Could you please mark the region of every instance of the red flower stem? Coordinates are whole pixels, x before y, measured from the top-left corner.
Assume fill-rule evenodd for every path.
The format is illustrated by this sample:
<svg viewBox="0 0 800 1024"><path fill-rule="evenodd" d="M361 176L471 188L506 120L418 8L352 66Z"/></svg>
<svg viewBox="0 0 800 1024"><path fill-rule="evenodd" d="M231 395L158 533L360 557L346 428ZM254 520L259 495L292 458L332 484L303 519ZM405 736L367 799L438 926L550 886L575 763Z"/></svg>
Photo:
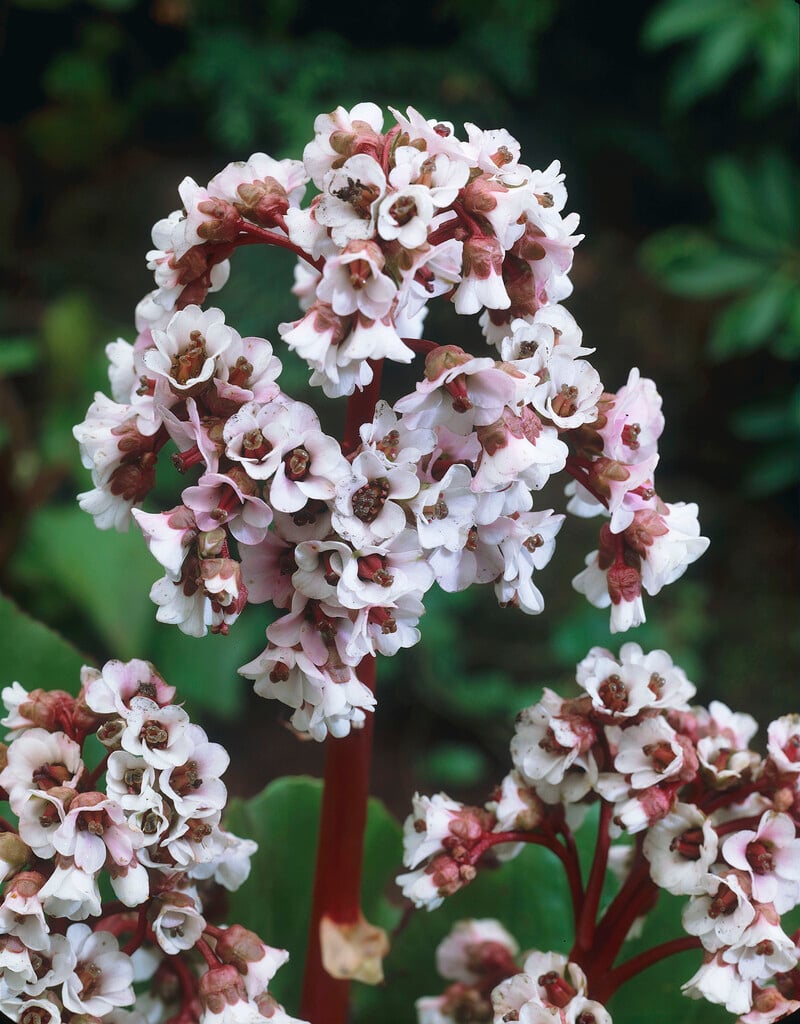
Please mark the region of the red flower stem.
<svg viewBox="0 0 800 1024"><path fill-rule="evenodd" d="M607 936L613 932L619 919L621 918L630 902L635 899L642 885L649 882L649 863L642 853L642 841L641 836L637 843L637 850L632 868L619 891L606 910L597 928L595 939L596 945L607 944Z"/></svg>
<svg viewBox="0 0 800 1024"><path fill-rule="evenodd" d="M761 820L761 815L758 815L750 817L731 820L713 828L719 838L728 834L742 830L752 830L757 828Z"/></svg>
<svg viewBox="0 0 800 1024"><path fill-rule="evenodd" d="M294 253L318 271L321 272L324 265L324 258L316 260L287 237L273 232L247 221L243 220L241 224L241 229L245 234L264 243L284 248ZM241 236L235 244L248 244Z"/></svg>
<svg viewBox="0 0 800 1024"><path fill-rule="evenodd" d="M136 928L131 938L122 951L127 955L132 955L141 945L147 935L148 925L146 909L143 907L139 912Z"/></svg>
<svg viewBox="0 0 800 1024"><path fill-rule="evenodd" d="M588 473L582 463L585 462L571 453L567 458L565 467L566 471L594 497L598 501L605 507L608 508L608 499L599 492L595 488L590 481Z"/></svg>
<svg viewBox="0 0 800 1024"><path fill-rule="evenodd" d="M759 791L761 783L757 781L738 788L729 790L714 798L699 805L704 814L709 815L714 811L733 802L740 802L753 793Z"/></svg>
<svg viewBox="0 0 800 1024"><path fill-rule="evenodd" d="M200 938L195 943L194 948L200 952L210 969L218 968L221 962L218 957L214 954L209 946L204 939Z"/></svg>
<svg viewBox="0 0 800 1024"><path fill-rule="evenodd" d="M426 355L430 352L440 347L438 343L425 339L402 338L403 343L417 353L421 353Z"/></svg>
<svg viewBox="0 0 800 1024"><path fill-rule="evenodd" d="M364 834L366 826L373 725L373 712L368 712L363 727L340 739L329 737L326 743L324 783L309 933L300 1016L317 1024L346 1024L349 1007L349 980L332 978L322 964L320 926L324 917L343 925L356 923L360 917L360 897ZM382 361L372 362L373 379L363 391L353 393L347 404L343 451L354 451L360 443L359 427L364 423L371 421L380 392ZM376 658L365 657L357 668L358 679L375 692Z"/></svg>
<svg viewBox="0 0 800 1024"><path fill-rule="evenodd" d="M564 820L559 826L558 830L564 838L565 850L565 857L562 861L566 871L573 907L574 926L577 931L581 909L583 905L585 897L582 881L580 864L577 847L572 831Z"/></svg>
<svg viewBox="0 0 800 1024"><path fill-rule="evenodd" d="M592 997L602 1003L606 1003L618 988L632 977L663 959L689 950L701 948L700 938L692 936L682 936L682 937L660 944L633 957L610 972L597 979L592 987Z"/></svg>
<svg viewBox="0 0 800 1024"><path fill-rule="evenodd" d="M110 756L110 752L107 752L99 763L91 772L87 777L85 781L90 790L93 790L98 780L106 770L108 762Z"/></svg>
<svg viewBox="0 0 800 1024"><path fill-rule="evenodd" d="M176 975L180 985L182 994L181 1003L181 1012L173 1019L178 1019L186 1015L186 1019L191 1019L191 1008L197 996L197 978L191 971L187 964L179 954L174 954L167 957L170 966Z"/></svg>
<svg viewBox="0 0 800 1024"><path fill-rule="evenodd" d="M587 951L593 947L595 934L597 912L599 907L603 883L605 878L611 839L609 829L613 808L611 804L604 800L601 805L596 846L593 860L576 931L576 948Z"/></svg>

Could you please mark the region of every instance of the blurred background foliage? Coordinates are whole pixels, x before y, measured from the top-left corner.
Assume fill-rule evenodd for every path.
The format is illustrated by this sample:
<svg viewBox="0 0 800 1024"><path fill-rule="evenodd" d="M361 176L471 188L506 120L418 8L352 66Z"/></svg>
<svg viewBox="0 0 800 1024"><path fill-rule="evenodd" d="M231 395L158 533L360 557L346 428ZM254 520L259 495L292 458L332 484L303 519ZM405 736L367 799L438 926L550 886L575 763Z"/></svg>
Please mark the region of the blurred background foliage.
<svg viewBox="0 0 800 1024"><path fill-rule="evenodd" d="M178 205L177 184L188 173L202 183L225 163L259 150L298 157L317 113L367 98L449 120L510 128L533 166L560 159L587 238L577 251L572 309L609 390L621 386L631 364L658 382L668 419L658 483L666 500L697 500L712 548L684 579L648 603L649 622L628 640L669 649L700 687L700 696L770 716L795 708L798 672L796 487L800 451L800 188L791 153L795 130L798 6L790 0L674 0L603 5L577 0L449 0L316 6L308 0L12 0L3 7L1 79L5 115L0 133L0 265L5 283L0 303L0 586L21 609L64 634L88 659L148 657L185 693L190 711L237 751L230 775L232 790L248 796L277 774L320 770L321 751L276 726L282 710L256 700L234 670L262 648L267 612L250 607L229 636L192 640L157 622L146 592L160 573L138 534L102 535L75 505L75 493L90 486L70 433L98 388L106 388L104 344L120 335L133 340L132 307L151 284L143 259L152 223ZM553 563L540 576L548 608L538 619L498 608L490 591L430 595L421 646L383 664L374 788L398 814L405 814L412 788L448 787L458 797L478 795L505 770L512 717L546 685L568 690L576 662L592 644L620 645L607 631L607 615L585 605L569 584L594 542L596 523L567 522ZM286 253L241 251L219 302L236 328L276 339L275 324L296 316ZM431 312L431 337L480 347L478 328L441 309ZM21 613L6 613L20 644L39 648L42 637ZM306 373L283 352L286 390L304 397ZM157 496L163 508L176 500L180 484L164 473ZM26 683L16 647L5 669ZM387 385L397 395L412 379L399 370ZM564 504L555 489L542 496L539 507Z"/></svg>

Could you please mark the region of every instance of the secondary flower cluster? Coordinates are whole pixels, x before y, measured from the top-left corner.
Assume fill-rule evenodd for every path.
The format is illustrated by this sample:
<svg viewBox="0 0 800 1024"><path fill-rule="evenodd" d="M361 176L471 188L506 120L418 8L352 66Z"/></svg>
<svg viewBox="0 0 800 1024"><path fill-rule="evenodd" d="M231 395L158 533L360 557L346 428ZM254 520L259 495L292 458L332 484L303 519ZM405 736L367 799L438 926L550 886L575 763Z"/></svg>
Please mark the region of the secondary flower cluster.
<svg viewBox="0 0 800 1024"><path fill-rule="evenodd" d="M25 690L18 682L2 691L10 743L3 746L2 795L19 821L16 828L3 818L0 839L0 867L4 884L0 914L0 1011L23 1024L58 1024L113 1016L113 1021L141 1024L173 1018L210 1024L268 1018L275 1024L292 1022L267 992L268 982L288 956L237 925L221 930L205 920L203 903L217 883L233 891L247 878L255 844L227 832L219 825L227 794L220 777L228 765L228 756L174 701L175 692L146 661L108 662L101 671L84 667L77 699L62 691ZM85 763L93 744L106 754L93 770ZM109 886L116 900L104 898Z"/></svg>
<svg viewBox="0 0 800 1024"><path fill-rule="evenodd" d="M391 654L418 641L424 594L435 582L448 592L491 581L500 602L537 614L544 600L532 577L551 558L564 515L534 508L533 494L564 469L573 479L568 509L582 516L608 511L598 548L574 582L595 605L612 605L612 629L625 629L643 620L642 588L655 595L704 551L695 505L667 505L655 493L652 480L663 419L655 386L634 371L618 394L605 393L576 322L558 301L568 295L576 216L561 217L567 195L557 163L540 173L519 162L519 146L507 133L466 126L467 141L459 141L450 125L398 114L386 133L378 107L364 104L319 117L302 162L259 155L227 167L203 188L186 178L179 190L184 207L156 225L150 259L159 286L137 309L137 341L108 345L112 399L98 393L85 421L73 430L95 487L79 498L101 528L125 529L132 515L167 574L150 591L160 619L194 635L227 631L247 603L270 602L287 613L267 630L267 650L241 670L261 695L290 705L294 727L319 739L361 725L375 698L354 671L365 655ZM227 275L227 259L238 245L277 244L302 257L295 290L306 314L279 329L284 342L308 362L315 383L331 396L349 395L347 437L341 442L323 432L316 411L279 389L281 365L268 340L241 337L219 310L198 305ZM420 339L427 300L448 297L459 314L478 314L492 356ZM158 453L170 441L179 472L197 471L176 508L144 512L140 506L154 486ZM424 379L391 406L377 399L382 360L406 362L424 352ZM299 205L310 180L320 191L305 209Z"/></svg>
<svg viewBox="0 0 800 1024"><path fill-rule="evenodd" d="M519 953L518 944L499 922L491 919L459 921L436 950L436 963L439 974L451 983L441 996L420 998L416 1004L419 1024L503 1024L510 1021L521 1021L525 1024L611 1024L611 1017L600 1003L587 997L587 980L580 967L560 954L532 951L525 955L521 968L515 960Z"/></svg>
<svg viewBox="0 0 800 1024"><path fill-rule="evenodd" d="M546 689L540 702L519 714L511 749L514 767L485 808L467 807L443 795L416 798L405 828L404 861L411 871L397 879L407 897L431 910L474 878L482 863L516 855L527 841L549 846L563 860L570 879L579 930L572 956L604 994L628 976L609 970L633 922L651 906L658 887L689 899L681 919L689 937L680 948L703 947L703 964L682 989L687 995L721 1004L750 1024L777 1020L800 1007L800 949L781 927L781 917L800 903L800 715L787 715L769 725L766 758L748 748L757 726L753 718L713 701L708 710L688 705L695 688L664 651L643 652L637 644L626 643L617 659L606 649L593 648L576 670L582 696L567 700ZM600 922L595 923L598 875L583 890L579 869L557 835L570 836L569 825L579 825L589 805L600 802L599 862L604 870L608 863L625 863L621 894ZM624 836L635 836L635 843L615 846L609 861L609 841ZM602 934L600 951L588 940Z"/></svg>

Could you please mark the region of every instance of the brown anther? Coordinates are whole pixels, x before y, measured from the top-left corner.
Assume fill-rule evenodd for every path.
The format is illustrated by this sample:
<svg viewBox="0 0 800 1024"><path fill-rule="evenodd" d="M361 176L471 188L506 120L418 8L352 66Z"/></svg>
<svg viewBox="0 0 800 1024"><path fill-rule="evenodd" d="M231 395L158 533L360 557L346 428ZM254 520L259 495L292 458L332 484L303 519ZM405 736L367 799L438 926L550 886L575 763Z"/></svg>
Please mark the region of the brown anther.
<svg viewBox="0 0 800 1024"><path fill-rule="evenodd" d="M372 271L369 261L362 259L355 259L348 264L349 280L352 287L356 290L361 290L367 283L372 275Z"/></svg>
<svg viewBox="0 0 800 1024"><path fill-rule="evenodd" d="M538 342L530 340L526 340L521 343L519 349L519 354L518 358L522 359L534 356L539 346Z"/></svg>
<svg viewBox="0 0 800 1024"><path fill-rule="evenodd" d="M400 196L392 205L389 210L390 215L398 226L402 226L408 223L417 213L417 208L416 203L412 197L408 196Z"/></svg>
<svg viewBox="0 0 800 1024"><path fill-rule="evenodd" d="M263 435L258 427L242 435L242 450L243 456L249 459L260 461L272 451L273 446Z"/></svg>
<svg viewBox="0 0 800 1024"><path fill-rule="evenodd" d="M55 787L60 786L65 782L70 780L72 776L63 764L44 764L34 769L32 776L32 780L40 790L48 790Z"/></svg>
<svg viewBox="0 0 800 1024"><path fill-rule="evenodd" d="M556 740L554 732L552 728L548 727L544 736L539 740L538 745L540 748L549 753L561 754L568 749L562 745Z"/></svg>
<svg viewBox="0 0 800 1024"><path fill-rule="evenodd" d="M711 901L708 911L709 918L715 919L720 916L728 916L734 912L738 905L738 898L726 883L722 883L719 888L717 893Z"/></svg>
<svg viewBox="0 0 800 1024"><path fill-rule="evenodd" d="M199 375L206 360L205 339L200 331L195 330L190 333L190 345L173 359L170 370L171 377L180 385L184 385Z"/></svg>
<svg viewBox="0 0 800 1024"><path fill-rule="evenodd" d="M675 760L676 754L670 743L665 740L650 744L646 744L643 748L643 752L652 760L654 767L658 770L666 770Z"/></svg>
<svg viewBox="0 0 800 1024"><path fill-rule="evenodd" d="M673 838L670 844L670 851L679 853L685 859L693 861L699 860L701 856L704 837L702 829L698 828L689 829L680 835Z"/></svg>
<svg viewBox="0 0 800 1024"><path fill-rule="evenodd" d="M640 447L638 439L642 427L637 423L626 424L622 431L621 438L623 444L631 450L636 450Z"/></svg>
<svg viewBox="0 0 800 1024"><path fill-rule="evenodd" d="M26 1008L24 1003L18 1019L19 1024L51 1024L54 1018L54 1013L41 1006L30 1006ZM53 1011L58 1012L54 1004Z"/></svg>
<svg viewBox="0 0 800 1024"><path fill-rule="evenodd" d="M566 417L573 416L577 409L578 388L564 384L557 395L553 399L551 404L554 413L559 416Z"/></svg>
<svg viewBox="0 0 800 1024"><path fill-rule="evenodd" d="M428 521L435 520L445 520L449 514L449 509L445 501L441 497L434 504L423 507L423 514Z"/></svg>
<svg viewBox="0 0 800 1024"><path fill-rule="evenodd" d="M75 969L75 972L82 986L80 994L80 999L85 999L91 996L96 990L100 982L102 975L101 969L93 962L87 963L79 963Z"/></svg>
<svg viewBox="0 0 800 1024"><path fill-rule="evenodd" d="M477 528L474 526L469 530L465 547L466 550L473 552L477 550L478 546L478 535Z"/></svg>
<svg viewBox="0 0 800 1024"><path fill-rule="evenodd" d="M187 822L187 835L190 841L198 843L213 833L213 826L206 821L199 819L189 819Z"/></svg>
<svg viewBox="0 0 800 1024"><path fill-rule="evenodd" d="M760 840L756 840L748 844L745 855L748 863L756 874L762 875L771 873L775 868L774 856L770 844L767 844Z"/></svg>
<svg viewBox="0 0 800 1024"><path fill-rule="evenodd" d="M371 523L376 519L382 510L389 495L389 481L385 478L378 478L363 486L356 491L352 497L353 514L364 523Z"/></svg>
<svg viewBox="0 0 800 1024"><path fill-rule="evenodd" d="M537 983L545 989L547 999L554 1007L565 1008L577 994L577 990L555 971L550 971L538 977Z"/></svg>
<svg viewBox="0 0 800 1024"><path fill-rule="evenodd" d="M152 835L157 833L161 824L161 818L154 810L148 810L142 819L141 826L142 832L147 835Z"/></svg>
<svg viewBox="0 0 800 1024"><path fill-rule="evenodd" d="M149 720L143 724L140 733L140 739L151 749L163 749L168 744L169 736L168 732L161 723Z"/></svg>
<svg viewBox="0 0 800 1024"><path fill-rule="evenodd" d="M86 831L95 836L102 836L104 833L104 818L105 816L103 811L87 811L78 815L76 824L76 828L80 831Z"/></svg>
<svg viewBox="0 0 800 1024"><path fill-rule="evenodd" d="M361 580L374 582L383 587L390 587L394 581L394 578L388 570L385 557L378 554L373 554L361 557L357 560L358 572L358 576Z"/></svg>
<svg viewBox="0 0 800 1024"><path fill-rule="evenodd" d="M797 763L800 759L800 733L794 733L789 739L782 749L784 754L791 763Z"/></svg>
<svg viewBox="0 0 800 1024"><path fill-rule="evenodd" d="M286 476L291 480L295 481L305 479L308 474L311 459L311 455L305 447L300 446L293 449L289 454L284 457L284 462L286 469Z"/></svg>
<svg viewBox="0 0 800 1024"><path fill-rule="evenodd" d="M413 825L415 832L420 833L424 833L427 827L424 819L414 819Z"/></svg>
<svg viewBox="0 0 800 1024"><path fill-rule="evenodd" d="M531 553L544 545L544 540L541 535L537 533L528 537L523 543L523 546Z"/></svg>
<svg viewBox="0 0 800 1024"><path fill-rule="evenodd" d="M285 682L289 679L290 673L288 666L281 662L277 662L269 674L270 681L274 683Z"/></svg>
<svg viewBox="0 0 800 1024"><path fill-rule="evenodd" d="M128 768L123 775L123 781L127 789L130 794L140 794L141 788L144 776L144 768Z"/></svg>
<svg viewBox="0 0 800 1024"><path fill-rule="evenodd" d="M767 939L763 939L756 945L755 950L756 954L762 956L771 956L774 952L774 946L773 942Z"/></svg>
<svg viewBox="0 0 800 1024"><path fill-rule="evenodd" d="M381 451L389 461L396 461L399 445L399 431L395 429L391 431L380 440L376 445L377 450Z"/></svg>
<svg viewBox="0 0 800 1024"><path fill-rule="evenodd" d="M229 373L228 382L234 386L243 387L248 383L253 371L253 366L244 356L240 356Z"/></svg>
<svg viewBox="0 0 800 1024"><path fill-rule="evenodd" d="M182 766L173 770L170 776L170 783L173 790L180 795L185 795L192 790L200 788L204 782L199 776L197 763L191 760Z"/></svg>
<svg viewBox="0 0 800 1024"><path fill-rule="evenodd" d="M445 138L451 135L451 130L449 126L443 123L437 123L433 128L434 133L441 137Z"/></svg>
<svg viewBox="0 0 800 1024"><path fill-rule="evenodd" d="M498 167L502 167L512 162L514 158L513 155L506 145L501 145L495 153L490 156L493 163Z"/></svg>
<svg viewBox="0 0 800 1024"><path fill-rule="evenodd" d="M605 707L612 712L622 712L628 707L629 699L627 688L618 674L612 674L603 681L598 688L598 693Z"/></svg>
<svg viewBox="0 0 800 1024"><path fill-rule="evenodd" d="M596 1024L596 1016L590 1011L586 1011L581 1012L576 1019L575 1024Z"/></svg>
<svg viewBox="0 0 800 1024"><path fill-rule="evenodd" d="M347 185L331 193L342 201L349 204L360 218L367 219L371 216L371 205L380 195L380 190L377 185L363 183L359 180L354 180L348 177Z"/></svg>
<svg viewBox="0 0 800 1024"><path fill-rule="evenodd" d="M648 687L653 694L657 697L660 697L666 684L666 679L662 676L654 672L651 676L648 682Z"/></svg>
<svg viewBox="0 0 800 1024"><path fill-rule="evenodd" d="M536 194L536 198L540 205L541 206L546 209L552 208L554 204L554 200L551 193L545 192L546 193Z"/></svg>
<svg viewBox="0 0 800 1024"><path fill-rule="evenodd" d="M379 625L383 634L394 634L397 630L397 623L390 610L383 607L373 607L369 609L368 618L368 622Z"/></svg>

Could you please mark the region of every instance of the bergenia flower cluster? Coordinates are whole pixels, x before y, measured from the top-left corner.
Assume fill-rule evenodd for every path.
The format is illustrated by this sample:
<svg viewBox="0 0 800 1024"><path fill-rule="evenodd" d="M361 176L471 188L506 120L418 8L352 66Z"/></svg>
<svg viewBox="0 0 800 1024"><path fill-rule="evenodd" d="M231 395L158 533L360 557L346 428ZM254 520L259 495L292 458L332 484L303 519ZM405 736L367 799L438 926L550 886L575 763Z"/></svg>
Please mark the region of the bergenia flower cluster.
<svg viewBox="0 0 800 1024"><path fill-rule="evenodd" d="M645 653L636 643L625 643L617 657L604 648L594 647L576 669L580 696L565 699L546 689L539 703L520 712L511 744L513 767L485 807L467 807L443 794L416 797L405 827L404 860L410 871L397 880L415 905L432 909L474 879L481 867L516 856L527 842L544 845L557 854L566 869L575 911L575 943L569 958L572 994L604 1002L630 976L664 956L696 947L703 955L697 971L683 986L684 994L723 1005L747 1024L768 1024L800 1008L799 936L785 933L781 919L800 902L800 715L779 717L768 728L766 757L749 748L758 726L753 718L713 701L707 709L689 704L696 690L664 650ZM682 912L683 935L663 944L652 954L615 966L618 952L637 920L651 908L660 888L687 899ZM497 1005L506 1006L507 992L536 994L536 970L525 965L528 982L512 981L480 997L493 1003L495 1015L459 1016L452 1008L467 996L449 991L438 1002L421 1004L420 1019L425 1024L470 1020L551 1020L538 1010L504 1018ZM595 865L584 884L572 836L592 804L600 804ZM618 895L598 920L600 889L608 868L614 868L620 879ZM575 1015L552 999L562 1021L575 1021ZM605 1010L591 1009L598 1024L609 1019Z"/></svg>
<svg viewBox="0 0 800 1024"><path fill-rule="evenodd" d="M133 517L165 573L150 591L160 619L192 635L228 631L247 603L271 602L285 613L267 629L267 649L240 670L263 696L289 705L294 728L319 739L361 726L375 699L355 672L362 659L415 645L426 592L436 583L448 592L491 582L500 603L534 614L544 607L534 576L550 559L565 515L536 505L533 495L562 470L571 477L567 509L579 515L607 514L597 547L573 582L595 606L610 606L613 631L643 622L642 590L654 595L704 552L695 504L668 504L657 495L653 480L663 419L655 385L634 369L619 392L605 392L575 320L561 303L569 294L577 215L564 215L566 192L558 163L537 171L521 162L519 144L504 130L484 131L468 124L462 139L450 124L394 111L388 128L378 106L363 103L318 117L301 162L259 154L225 168L203 187L187 177L178 189L183 207L156 224L148 260L158 286L136 308L136 341L108 345L111 398L99 393L75 434L94 485L79 500L101 528L125 529ZM282 342L309 364L310 382L331 397L350 397L344 438L325 433L316 410L280 390L281 363L267 339L241 336L217 307L202 308L208 294L224 286L235 249L250 244L276 245L299 256L295 288L303 315L277 327ZM428 301L439 296L460 315L477 315L488 350L478 355L421 337ZM192 475L175 508L144 510L161 450L170 443L175 469ZM391 404L378 400L383 362L407 363L424 355L424 369L415 389ZM319 191L302 206L309 183Z"/></svg>
<svg viewBox="0 0 800 1024"><path fill-rule="evenodd" d="M56 1024L107 1019L118 1024L143 1024L171 1019L202 1024L254 1024L261 1019L284 1024L294 1022L268 993L268 983L289 955L236 924L223 929L206 920L205 906L218 885L235 891L247 878L256 844L231 834L220 825L227 792L221 778L230 758L175 702L175 692L147 661L109 662L100 670L84 667L77 698L63 691L25 690L18 682L2 690L8 745L2 745L1 793L18 823L2 818L0 856L3 890L0 906L0 1011L21 1024Z"/></svg>
<svg viewBox="0 0 800 1024"><path fill-rule="evenodd" d="M499 1024L511 1021L522 1021L531 1024L611 1024L611 1017L600 1003L587 997L587 979L580 967L561 954L530 951L518 965L519 945L499 922L491 919L459 921L436 950L436 963L439 974L451 983L440 996L420 998L416 1004L419 1024L449 1024L453 1022Z"/></svg>

